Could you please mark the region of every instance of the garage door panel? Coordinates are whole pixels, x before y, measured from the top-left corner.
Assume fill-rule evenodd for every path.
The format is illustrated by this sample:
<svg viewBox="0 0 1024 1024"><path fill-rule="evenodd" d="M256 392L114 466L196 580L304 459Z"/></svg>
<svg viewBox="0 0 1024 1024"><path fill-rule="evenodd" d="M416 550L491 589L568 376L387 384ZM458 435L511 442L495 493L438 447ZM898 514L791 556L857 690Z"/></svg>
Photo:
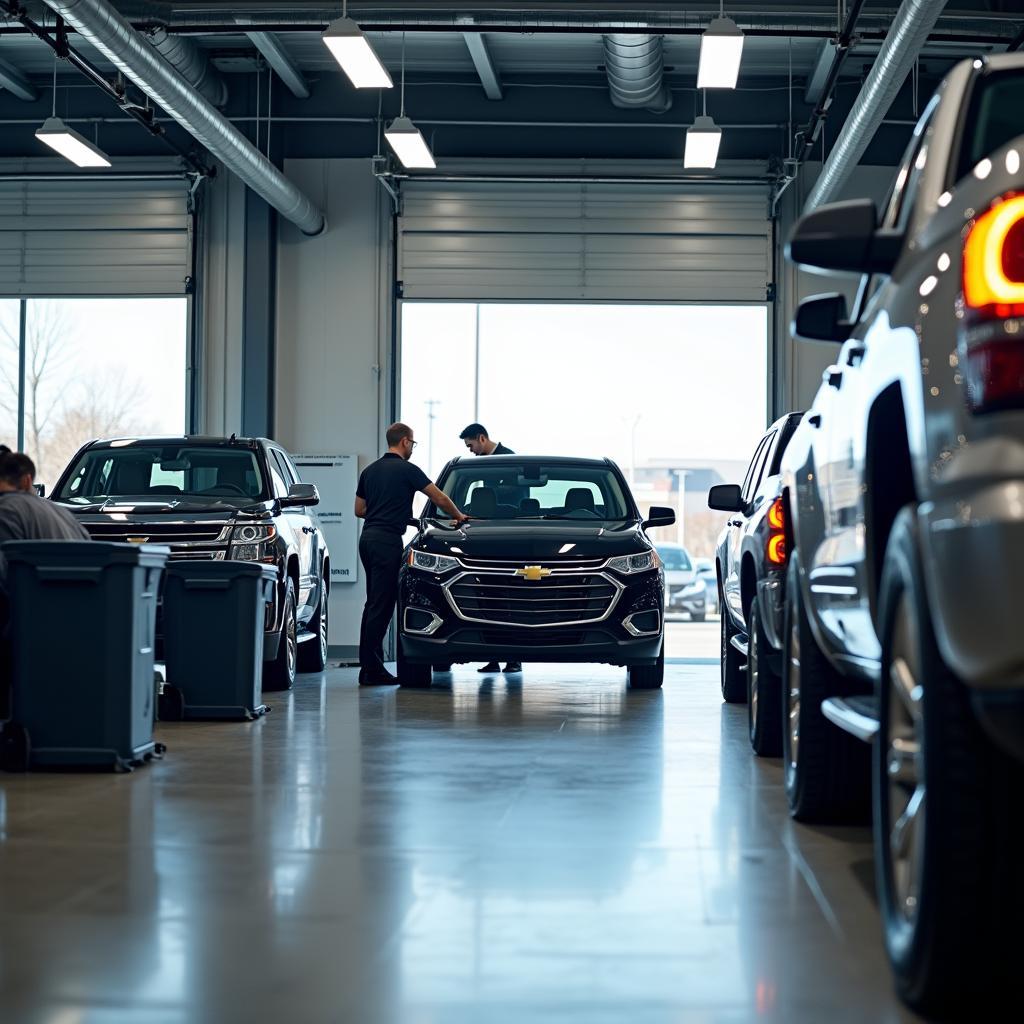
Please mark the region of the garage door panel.
<svg viewBox="0 0 1024 1024"><path fill-rule="evenodd" d="M399 239L399 275L405 297L414 298L696 301L764 302L770 273L770 231L765 193L760 189L710 192L682 186L586 185L575 183L409 183L404 187Z"/></svg>

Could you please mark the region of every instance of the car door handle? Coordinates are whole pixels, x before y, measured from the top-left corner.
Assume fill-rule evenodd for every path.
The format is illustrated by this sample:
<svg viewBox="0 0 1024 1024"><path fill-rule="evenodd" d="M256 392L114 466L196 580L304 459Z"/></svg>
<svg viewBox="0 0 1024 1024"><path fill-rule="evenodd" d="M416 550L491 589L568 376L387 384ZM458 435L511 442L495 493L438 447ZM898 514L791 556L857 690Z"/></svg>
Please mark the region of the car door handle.
<svg viewBox="0 0 1024 1024"><path fill-rule="evenodd" d="M808 421L812 427L819 428L822 422L822 418L820 414L814 414L808 417Z"/></svg>
<svg viewBox="0 0 1024 1024"><path fill-rule="evenodd" d="M728 525L731 526L736 526L738 527L743 525L743 521L740 519L730 519Z"/></svg>
<svg viewBox="0 0 1024 1024"><path fill-rule="evenodd" d="M848 366L858 366L863 359L866 352L866 344L853 345L848 349L846 361Z"/></svg>

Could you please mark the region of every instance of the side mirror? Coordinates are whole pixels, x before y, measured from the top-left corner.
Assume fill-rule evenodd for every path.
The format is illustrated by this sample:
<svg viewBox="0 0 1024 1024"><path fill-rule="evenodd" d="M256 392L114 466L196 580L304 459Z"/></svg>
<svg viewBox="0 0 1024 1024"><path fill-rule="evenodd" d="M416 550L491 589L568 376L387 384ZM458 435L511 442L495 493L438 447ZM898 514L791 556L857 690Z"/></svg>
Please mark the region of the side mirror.
<svg viewBox="0 0 1024 1024"><path fill-rule="evenodd" d="M848 337L852 326L848 320L846 298L840 293L827 293L810 297L801 301L797 307L791 329L793 336L808 340L843 343Z"/></svg>
<svg viewBox="0 0 1024 1024"><path fill-rule="evenodd" d="M800 218L786 246L786 256L791 262L807 268L840 273L890 273L901 251L903 239L899 232L878 229L878 215L874 202L869 199L859 199L825 205Z"/></svg>
<svg viewBox="0 0 1024 1024"><path fill-rule="evenodd" d="M320 496L316 485L305 483L294 483L289 488L287 496L281 500L282 507L305 507L318 505L320 501Z"/></svg>
<svg viewBox="0 0 1024 1024"><path fill-rule="evenodd" d="M651 506L648 517L643 523L644 528L663 527L674 525L676 521L676 512L671 508L665 507Z"/></svg>
<svg viewBox="0 0 1024 1024"><path fill-rule="evenodd" d="M37 495L42 498L46 496L46 488L45 484L33 484L33 487Z"/></svg>
<svg viewBox="0 0 1024 1024"><path fill-rule="evenodd" d="M720 511L735 512L741 511L743 507L742 496L742 488L738 485L717 485L710 488L708 496L708 504L709 508Z"/></svg>

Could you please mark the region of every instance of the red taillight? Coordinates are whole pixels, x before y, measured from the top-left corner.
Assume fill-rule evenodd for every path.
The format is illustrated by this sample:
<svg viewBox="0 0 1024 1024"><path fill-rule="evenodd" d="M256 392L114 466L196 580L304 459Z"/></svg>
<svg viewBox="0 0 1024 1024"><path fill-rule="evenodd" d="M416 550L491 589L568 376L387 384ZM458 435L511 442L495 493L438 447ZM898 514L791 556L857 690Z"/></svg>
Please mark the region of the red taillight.
<svg viewBox="0 0 1024 1024"><path fill-rule="evenodd" d="M1005 198L976 218L965 240L963 256L963 292L966 309L984 317L1004 318L1024 316L1024 195Z"/></svg>
<svg viewBox="0 0 1024 1024"><path fill-rule="evenodd" d="M785 519L784 506L782 498L776 498L770 507L767 516L769 526L774 530L783 530L785 527Z"/></svg>
<svg viewBox="0 0 1024 1024"><path fill-rule="evenodd" d="M785 537L782 533L772 535L769 539L767 549L767 557L769 562L774 565L780 566L785 564L787 556Z"/></svg>
<svg viewBox="0 0 1024 1024"><path fill-rule="evenodd" d="M775 566L784 566L787 558L787 551L785 535L785 507L782 497L775 499L769 509L766 517L770 530L766 551L766 556L769 563Z"/></svg>
<svg viewBox="0 0 1024 1024"><path fill-rule="evenodd" d="M974 412L1024 407L1024 340L1013 340L1001 338L972 345L968 350L966 360L966 385L969 404Z"/></svg>

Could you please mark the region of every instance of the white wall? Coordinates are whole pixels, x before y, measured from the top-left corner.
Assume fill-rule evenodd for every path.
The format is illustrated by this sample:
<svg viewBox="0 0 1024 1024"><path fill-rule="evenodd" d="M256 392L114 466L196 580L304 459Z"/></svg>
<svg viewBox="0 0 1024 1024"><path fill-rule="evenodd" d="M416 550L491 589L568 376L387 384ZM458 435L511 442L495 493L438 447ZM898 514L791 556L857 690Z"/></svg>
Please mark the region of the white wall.
<svg viewBox="0 0 1024 1024"><path fill-rule="evenodd" d="M380 454L388 404L391 341L390 202L372 174L369 160L289 160L283 172L320 206L327 218L327 231L315 238L306 237L290 224L280 224L278 255L275 438L291 451L306 453L355 453L361 468ZM356 646L364 592L363 580L353 584L336 584L331 599L331 646Z"/></svg>

